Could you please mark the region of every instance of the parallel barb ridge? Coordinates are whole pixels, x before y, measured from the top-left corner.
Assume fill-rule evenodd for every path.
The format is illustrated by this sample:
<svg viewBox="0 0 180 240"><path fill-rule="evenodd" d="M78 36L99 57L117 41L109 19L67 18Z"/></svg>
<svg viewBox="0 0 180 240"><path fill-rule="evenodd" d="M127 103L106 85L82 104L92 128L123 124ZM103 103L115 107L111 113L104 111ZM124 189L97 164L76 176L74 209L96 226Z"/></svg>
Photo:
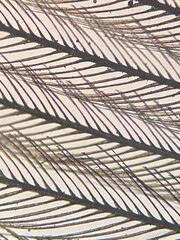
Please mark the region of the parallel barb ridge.
<svg viewBox="0 0 180 240"><path fill-rule="evenodd" d="M166 239L171 240L180 239L180 180L179 176L180 166L180 16L180 0L104 0L100 1L88 0L0 0L0 238L28 240L65 239L111 240L118 239Z"/></svg>

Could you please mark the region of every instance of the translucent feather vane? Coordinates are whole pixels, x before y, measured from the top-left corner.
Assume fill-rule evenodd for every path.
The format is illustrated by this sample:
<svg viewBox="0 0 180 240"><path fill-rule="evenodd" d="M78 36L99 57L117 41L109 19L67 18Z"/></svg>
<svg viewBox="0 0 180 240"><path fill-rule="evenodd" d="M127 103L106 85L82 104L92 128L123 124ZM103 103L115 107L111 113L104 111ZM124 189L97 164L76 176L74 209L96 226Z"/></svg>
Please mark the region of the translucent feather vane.
<svg viewBox="0 0 180 240"><path fill-rule="evenodd" d="M83 0L79 1L71 0L0 0L0 239L31 239L87 239L91 240L108 239L180 239L180 232L180 87L180 0L114 0L104 1Z"/></svg>

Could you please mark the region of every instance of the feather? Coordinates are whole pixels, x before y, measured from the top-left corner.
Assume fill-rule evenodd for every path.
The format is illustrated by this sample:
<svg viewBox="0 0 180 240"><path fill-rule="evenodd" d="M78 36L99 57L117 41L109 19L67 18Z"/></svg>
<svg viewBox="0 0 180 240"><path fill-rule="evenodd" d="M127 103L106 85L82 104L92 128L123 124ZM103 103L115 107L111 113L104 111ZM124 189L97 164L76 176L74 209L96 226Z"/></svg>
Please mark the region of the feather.
<svg viewBox="0 0 180 240"><path fill-rule="evenodd" d="M0 192L0 221L1 225L0 236L5 239L178 239L180 235L180 220L179 201L180 190L179 177L180 143L179 118L180 108L179 33L179 4L178 0L168 1L131 1L125 0L111 1L31 0L16 1L2 0L0 4L0 140Z"/></svg>

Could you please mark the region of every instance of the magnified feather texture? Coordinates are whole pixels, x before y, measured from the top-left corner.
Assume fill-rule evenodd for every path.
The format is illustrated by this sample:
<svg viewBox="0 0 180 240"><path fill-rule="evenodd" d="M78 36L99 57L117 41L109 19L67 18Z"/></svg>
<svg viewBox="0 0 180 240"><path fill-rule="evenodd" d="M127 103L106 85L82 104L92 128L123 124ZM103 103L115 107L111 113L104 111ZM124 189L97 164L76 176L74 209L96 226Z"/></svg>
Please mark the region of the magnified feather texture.
<svg viewBox="0 0 180 240"><path fill-rule="evenodd" d="M61 239L86 239L90 240L125 239L180 239L180 63L180 0L80 0L0 0L0 239L40 240Z"/></svg>

